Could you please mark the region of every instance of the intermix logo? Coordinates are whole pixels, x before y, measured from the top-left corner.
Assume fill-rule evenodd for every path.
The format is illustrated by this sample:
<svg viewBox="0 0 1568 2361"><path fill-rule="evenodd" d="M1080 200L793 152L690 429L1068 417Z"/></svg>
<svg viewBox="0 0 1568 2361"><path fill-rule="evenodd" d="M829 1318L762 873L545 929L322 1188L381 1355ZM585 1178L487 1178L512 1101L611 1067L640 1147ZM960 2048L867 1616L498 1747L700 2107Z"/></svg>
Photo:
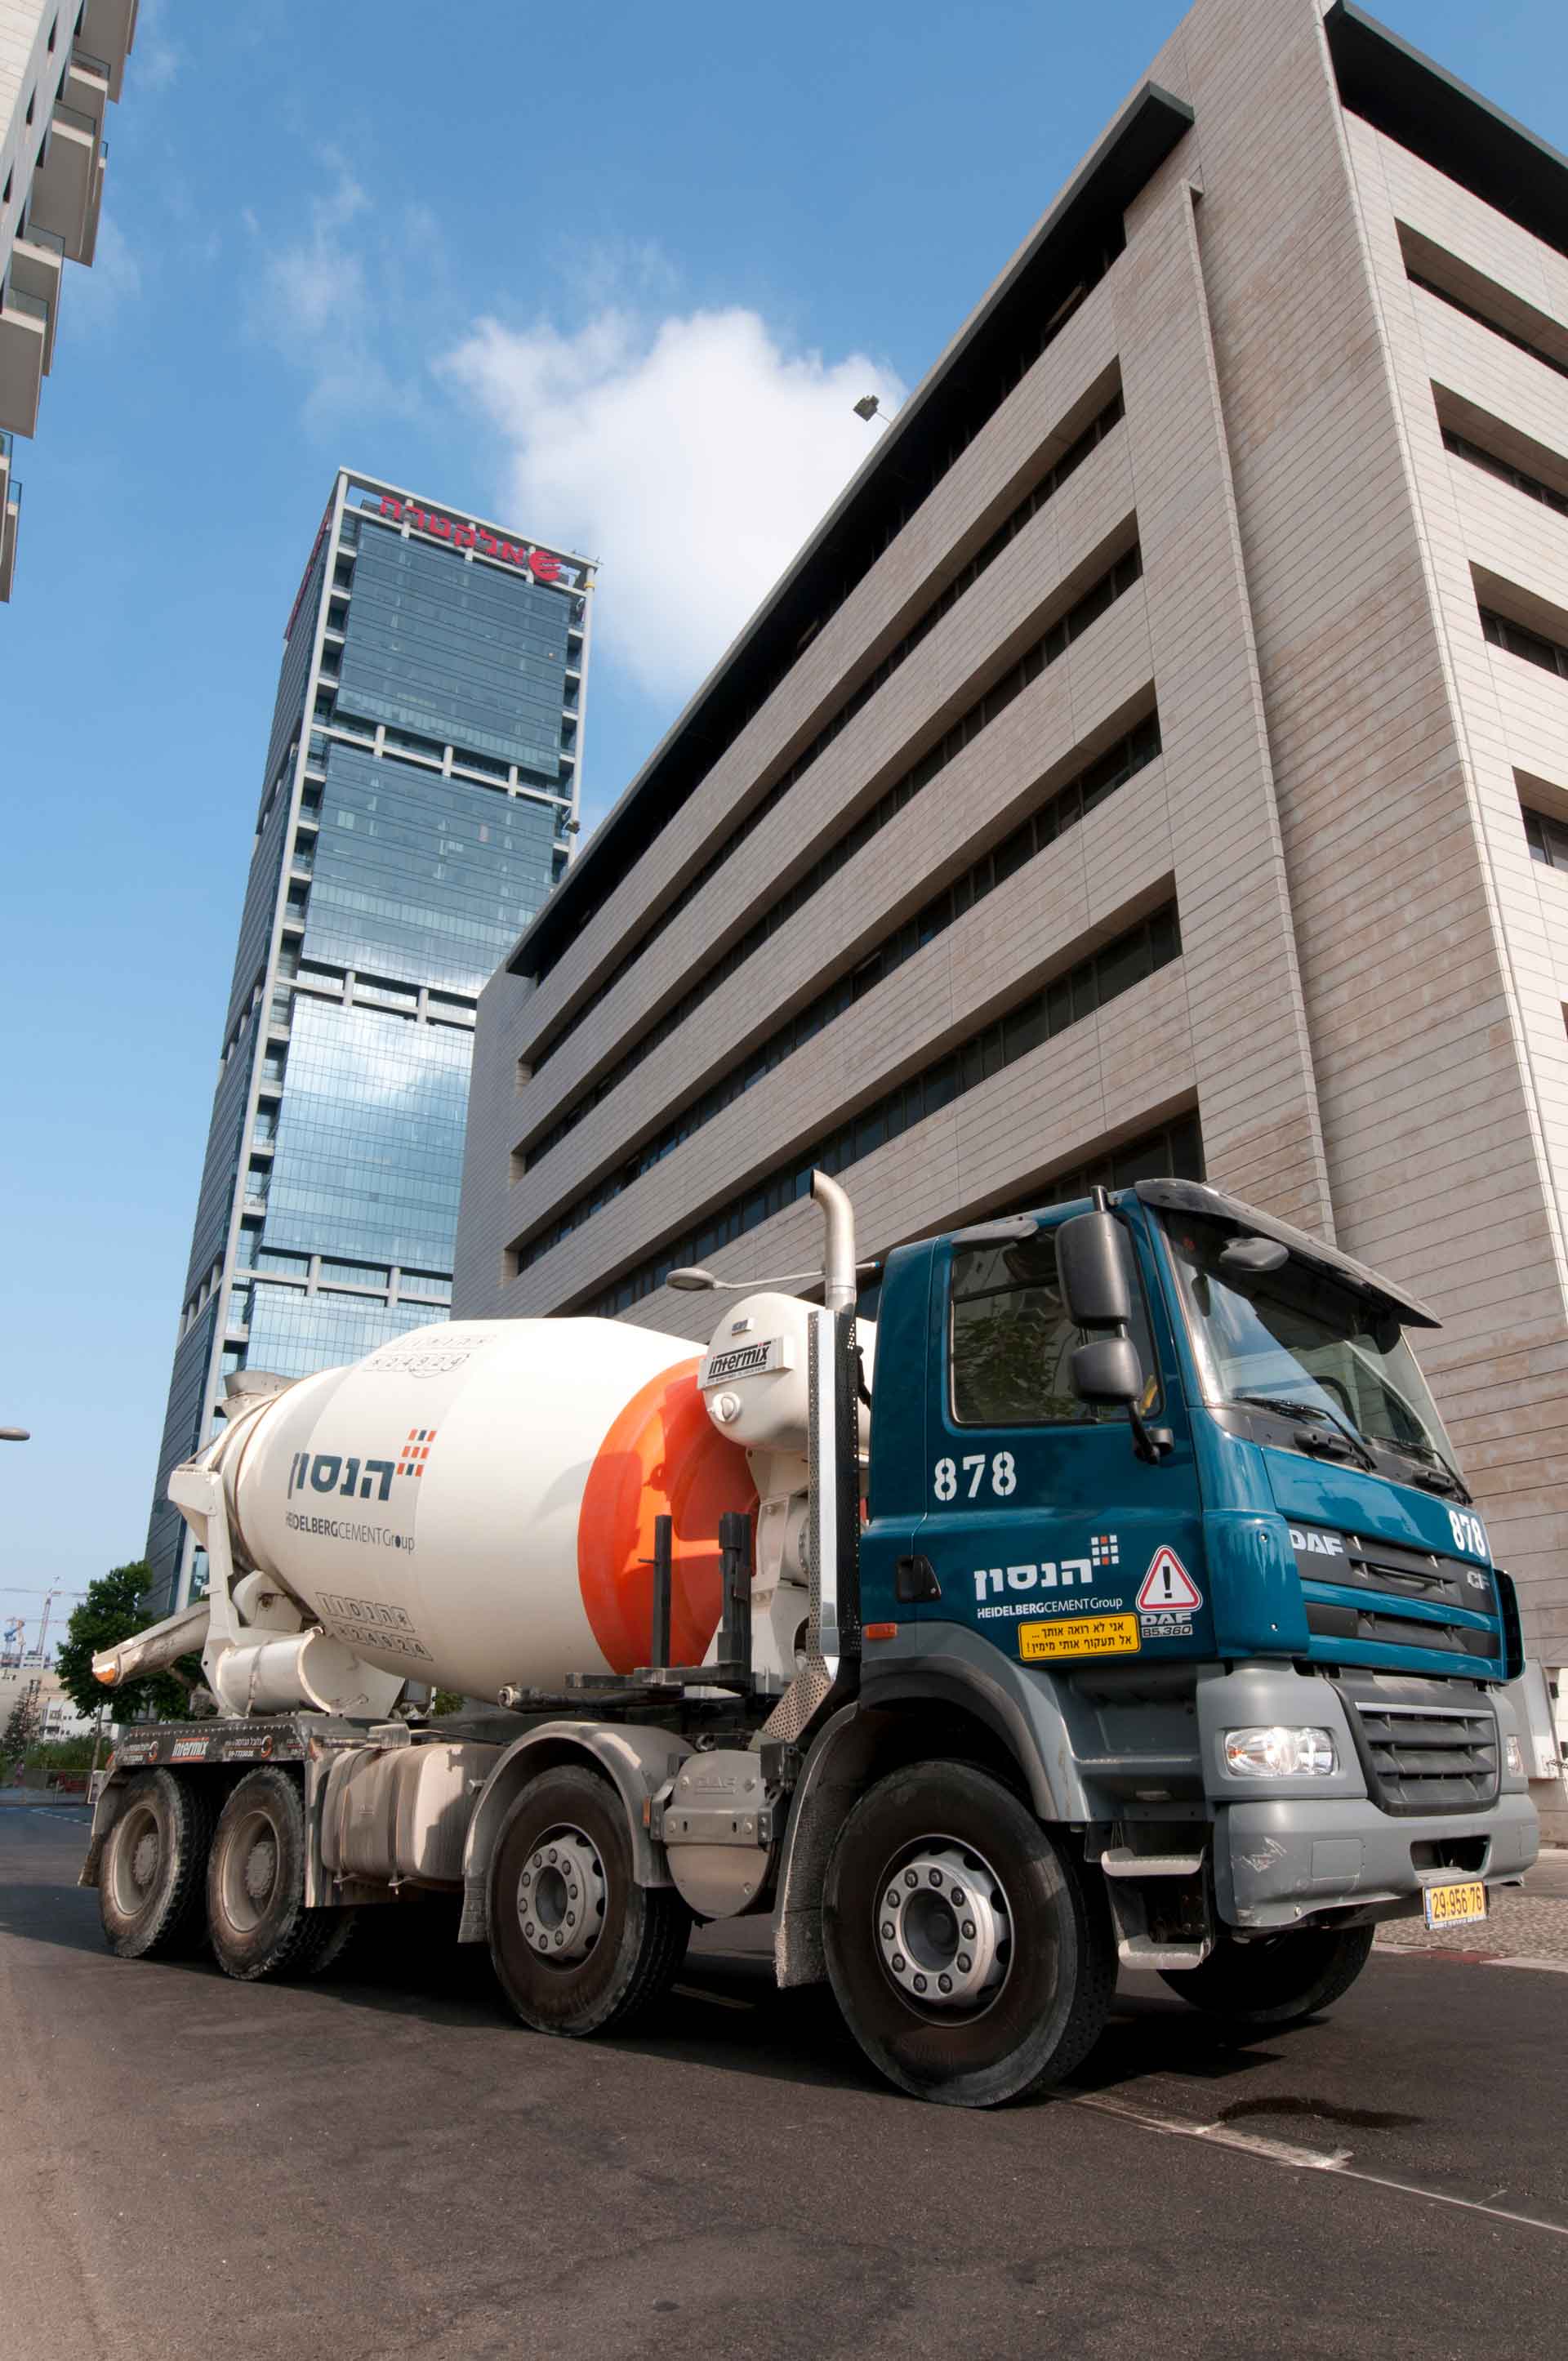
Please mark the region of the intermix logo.
<svg viewBox="0 0 1568 2361"><path fill-rule="evenodd" d="M413 529L450 542L457 549L477 549L480 554L524 568L538 581L553 583L560 579L564 571L561 561L547 551L521 543L515 544L469 522L460 522L392 496L382 496L378 514L392 522L408 522Z"/></svg>

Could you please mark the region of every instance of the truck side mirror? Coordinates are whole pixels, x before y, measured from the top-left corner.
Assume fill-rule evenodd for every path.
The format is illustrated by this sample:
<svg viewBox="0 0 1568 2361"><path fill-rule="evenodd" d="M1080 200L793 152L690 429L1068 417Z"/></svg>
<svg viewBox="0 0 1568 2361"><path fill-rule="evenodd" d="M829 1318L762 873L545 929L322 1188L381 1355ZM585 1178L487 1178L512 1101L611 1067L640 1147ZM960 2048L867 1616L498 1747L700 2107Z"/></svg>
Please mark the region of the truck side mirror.
<svg viewBox="0 0 1568 2361"><path fill-rule="evenodd" d="M1069 1365L1070 1380L1077 1397L1091 1406L1125 1406L1136 1403L1143 1390L1144 1379L1138 1353L1131 1339L1124 1335L1105 1335L1093 1338L1074 1349Z"/></svg>
<svg viewBox="0 0 1568 2361"><path fill-rule="evenodd" d="M1116 1221L1108 1212L1092 1212L1066 1221L1056 1233L1058 1272L1065 1305L1073 1324L1087 1330L1124 1328L1132 1317L1131 1297Z"/></svg>

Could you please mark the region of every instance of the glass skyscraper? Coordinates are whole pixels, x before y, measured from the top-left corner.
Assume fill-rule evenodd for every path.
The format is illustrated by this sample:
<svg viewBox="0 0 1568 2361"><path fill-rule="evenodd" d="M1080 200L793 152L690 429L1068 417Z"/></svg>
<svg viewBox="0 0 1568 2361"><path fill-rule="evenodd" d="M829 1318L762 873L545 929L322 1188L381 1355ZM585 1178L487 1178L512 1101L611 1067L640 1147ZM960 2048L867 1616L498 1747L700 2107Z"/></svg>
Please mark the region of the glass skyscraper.
<svg viewBox="0 0 1568 2361"><path fill-rule="evenodd" d="M202 1555L165 1492L170 1471L210 1433L230 1374L246 1366L293 1377L353 1359L409 1329L447 1316L477 994L565 867L575 832L593 576L589 564L345 470L338 475L288 626L194 1226L148 1543L158 1611L167 1611L205 1583Z"/></svg>

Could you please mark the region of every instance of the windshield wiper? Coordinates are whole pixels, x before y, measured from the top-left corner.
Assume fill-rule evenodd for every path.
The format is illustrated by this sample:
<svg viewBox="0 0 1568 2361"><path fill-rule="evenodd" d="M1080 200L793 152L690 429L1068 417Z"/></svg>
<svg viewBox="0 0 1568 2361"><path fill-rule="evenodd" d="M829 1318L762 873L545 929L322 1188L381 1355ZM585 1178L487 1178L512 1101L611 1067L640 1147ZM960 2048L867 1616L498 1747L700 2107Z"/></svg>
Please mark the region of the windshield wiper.
<svg viewBox="0 0 1568 2361"><path fill-rule="evenodd" d="M1376 1460L1364 1440L1337 1412L1325 1404L1260 1393L1238 1393L1230 1398L1236 1402L1262 1407L1284 1414L1324 1422L1334 1428L1348 1442L1363 1466L1370 1472L1378 1472Z"/></svg>
<svg viewBox="0 0 1568 2361"><path fill-rule="evenodd" d="M1414 1479L1419 1485L1447 1496L1455 1497L1466 1504L1473 1503L1474 1497L1458 1472L1434 1446L1424 1440L1413 1441L1378 1435L1376 1439L1388 1448L1424 1461L1427 1465Z"/></svg>

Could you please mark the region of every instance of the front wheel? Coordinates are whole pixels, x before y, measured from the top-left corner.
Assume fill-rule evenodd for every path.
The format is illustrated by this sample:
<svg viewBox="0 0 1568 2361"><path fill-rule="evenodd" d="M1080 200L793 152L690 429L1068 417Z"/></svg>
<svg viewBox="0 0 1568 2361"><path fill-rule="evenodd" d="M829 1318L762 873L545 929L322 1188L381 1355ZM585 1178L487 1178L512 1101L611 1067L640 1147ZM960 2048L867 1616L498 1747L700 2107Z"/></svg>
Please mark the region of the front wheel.
<svg viewBox="0 0 1568 2361"><path fill-rule="evenodd" d="M869 2060L901 2090L946 2104L985 2108L1025 2097L1064 2078L1087 2053L1102 2030L1114 1986L1115 1950L1104 1902L1070 1855L996 1779L969 1765L927 1762L894 1773L868 1790L847 1817L828 1863L824 1895L824 1932L829 1978L843 2015Z"/></svg>
<svg viewBox="0 0 1568 2361"><path fill-rule="evenodd" d="M1242 1942L1223 1937L1206 1960L1193 1970L1162 1971L1162 1980L1179 1998L1240 2031L1271 2032L1288 2029L1331 2006L1349 1989L1368 1961L1375 1931L1371 1926L1353 1928L1307 1928Z"/></svg>
<svg viewBox="0 0 1568 2361"><path fill-rule="evenodd" d="M488 1903L490 1949L498 1978L519 2018L536 2030L579 2037L623 2026L661 1995L677 1973L688 1939L692 1917L674 1890L637 1884L624 1806L606 1780L586 1768L565 1766L545 1772L526 1785L502 1826L492 1861Z"/></svg>

